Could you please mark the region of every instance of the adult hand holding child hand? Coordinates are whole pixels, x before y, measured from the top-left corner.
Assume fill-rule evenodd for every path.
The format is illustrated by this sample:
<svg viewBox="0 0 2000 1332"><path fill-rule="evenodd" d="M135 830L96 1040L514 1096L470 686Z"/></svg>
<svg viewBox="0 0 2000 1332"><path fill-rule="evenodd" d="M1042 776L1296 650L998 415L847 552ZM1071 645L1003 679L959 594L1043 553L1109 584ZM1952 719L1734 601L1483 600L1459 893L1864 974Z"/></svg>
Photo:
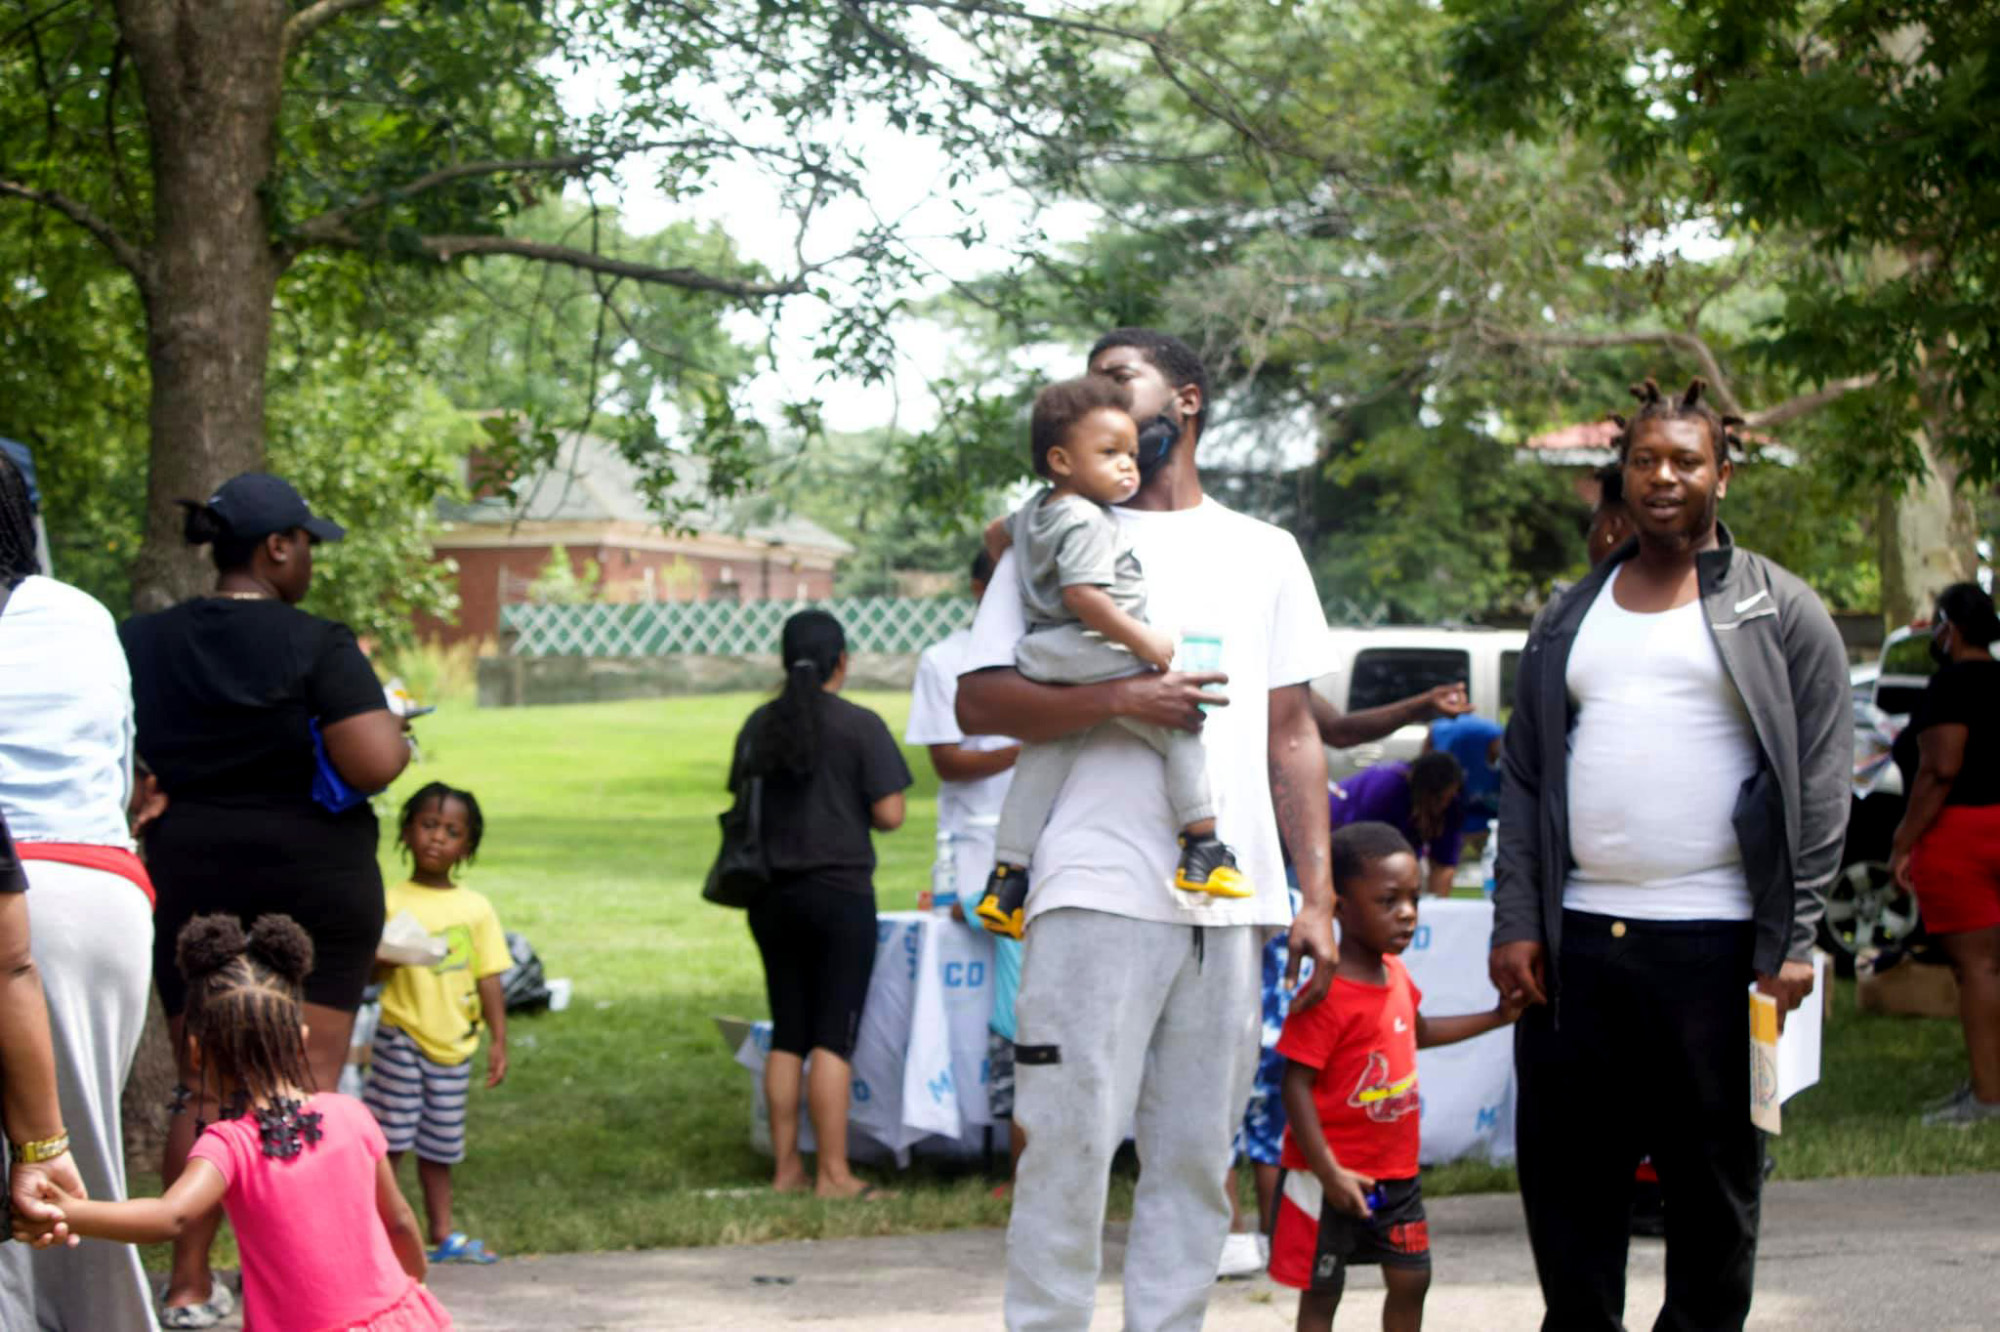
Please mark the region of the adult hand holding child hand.
<svg viewBox="0 0 2000 1332"><path fill-rule="evenodd" d="M14 1165L10 1181L11 1225L13 1238L39 1249L62 1243L75 1248L81 1238L69 1232L64 1211L66 1204L89 1196L69 1153L45 1162Z"/></svg>
<svg viewBox="0 0 2000 1332"><path fill-rule="evenodd" d="M1500 944L1492 949L1489 958L1489 973L1491 981L1504 1003L1519 1000L1525 1005L1547 1003L1546 984L1546 951L1544 945L1537 941L1522 940Z"/></svg>

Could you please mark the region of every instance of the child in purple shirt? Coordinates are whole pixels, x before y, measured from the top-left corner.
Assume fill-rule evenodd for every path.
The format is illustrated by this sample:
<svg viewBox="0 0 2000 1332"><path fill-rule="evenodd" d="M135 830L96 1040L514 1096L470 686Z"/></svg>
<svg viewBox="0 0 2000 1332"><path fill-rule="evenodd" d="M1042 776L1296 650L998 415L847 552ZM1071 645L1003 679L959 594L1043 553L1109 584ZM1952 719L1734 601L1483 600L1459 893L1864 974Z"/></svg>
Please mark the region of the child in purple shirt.
<svg viewBox="0 0 2000 1332"><path fill-rule="evenodd" d="M1394 827L1424 855L1429 867L1427 887L1433 895L1448 896L1459 858L1466 813L1463 800L1464 772L1456 758L1445 752L1430 752L1410 763L1384 762L1333 785L1329 798L1331 826L1334 830L1359 822L1382 822Z"/></svg>

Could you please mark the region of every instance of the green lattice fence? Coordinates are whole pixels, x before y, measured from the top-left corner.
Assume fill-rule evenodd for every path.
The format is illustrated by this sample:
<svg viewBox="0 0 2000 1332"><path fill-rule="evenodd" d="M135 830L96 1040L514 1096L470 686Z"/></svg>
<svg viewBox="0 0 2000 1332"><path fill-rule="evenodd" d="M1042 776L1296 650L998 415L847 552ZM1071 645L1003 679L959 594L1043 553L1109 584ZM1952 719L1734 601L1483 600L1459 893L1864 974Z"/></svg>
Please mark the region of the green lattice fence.
<svg viewBox="0 0 2000 1332"><path fill-rule="evenodd" d="M605 657L680 654L751 654L776 652L783 621L808 605L827 610L841 620L853 651L903 653L918 651L973 621L974 602L961 598L846 598L817 602L757 601L559 605L527 603L502 607L501 623L512 655Z"/></svg>

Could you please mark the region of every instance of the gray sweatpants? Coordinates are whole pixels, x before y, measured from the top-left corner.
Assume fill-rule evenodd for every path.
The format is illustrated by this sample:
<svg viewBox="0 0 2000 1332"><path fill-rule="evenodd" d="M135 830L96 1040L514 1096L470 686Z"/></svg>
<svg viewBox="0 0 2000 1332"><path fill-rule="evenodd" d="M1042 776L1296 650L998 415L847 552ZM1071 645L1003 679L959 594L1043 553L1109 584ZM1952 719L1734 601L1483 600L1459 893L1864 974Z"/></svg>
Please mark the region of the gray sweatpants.
<svg viewBox="0 0 2000 1332"><path fill-rule="evenodd" d="M1081 909L1058 909L1038 916L1028 931L1017 1009L1016 1120L1026 1133L1009 1226L1005 1324L1013 1332L1084 1332L1092 1319L1110 1162L1134 1117L1140 1170L1123 1274L1127 1332L1190 1332L1201 1327L1231 1215L1225 1186L1232 1140L1248 1097L1260 1045L1259 952L1253 926L1208 927L1155 923Z"/></svg>
<svg viewBox="0 0 2000 1332"><path fill-rule="evenodd" d="M995 834L996 862L1025 867L1074 762L1092 731L1086 730L1052 740L1022 745ZM1016 667L1025 678L1051 684L1087 684L1134 674L1141 665L1130 651L1077 624L1062 624L1035 630L1022 637L1016 648ZM1167 794L1177 830L1216 816L1207 776L1205 754L1200 735L1125 719L1106 724L1120 725L1152 747L1165 760Z"/></svg>
<svg viewBox="0 0 2000 1332"><path fill-rule="evenodd" d="M140 889L116 874L53 862L28 861L31 949L46 993L62 1111L77 1168L92 1199L122 1199L128 1196L119 1101L143 1029L151 980L153 926L151 908ZM55 1332L150 1332L157 1327L150 1292L135 1246L87 1240L79 1247L32 1251L23 1244L0 1244L0 1327Z"/></svg>

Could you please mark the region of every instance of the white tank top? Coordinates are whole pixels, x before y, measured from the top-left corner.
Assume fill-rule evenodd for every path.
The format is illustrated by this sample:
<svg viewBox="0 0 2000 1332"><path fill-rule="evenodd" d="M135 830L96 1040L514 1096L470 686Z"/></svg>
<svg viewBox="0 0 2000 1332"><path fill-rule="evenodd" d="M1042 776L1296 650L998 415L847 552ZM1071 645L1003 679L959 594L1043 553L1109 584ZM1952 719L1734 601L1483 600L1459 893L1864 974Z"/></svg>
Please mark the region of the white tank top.
<svg viewBox="0 0 2000 1332"><path fill-rule="evenodd" d="M1732 818L1740 787L1759 769L1759 749L1746 707L1725 669L1699 602L1658 614L1634 613L1616 604L1613 574L1582 621L1568 661L1566 681L1576 720L1569 737L1568 800L1573 867L1563 899L1566 909L1649 920L1749 920L1754 911Z"/></svg>

